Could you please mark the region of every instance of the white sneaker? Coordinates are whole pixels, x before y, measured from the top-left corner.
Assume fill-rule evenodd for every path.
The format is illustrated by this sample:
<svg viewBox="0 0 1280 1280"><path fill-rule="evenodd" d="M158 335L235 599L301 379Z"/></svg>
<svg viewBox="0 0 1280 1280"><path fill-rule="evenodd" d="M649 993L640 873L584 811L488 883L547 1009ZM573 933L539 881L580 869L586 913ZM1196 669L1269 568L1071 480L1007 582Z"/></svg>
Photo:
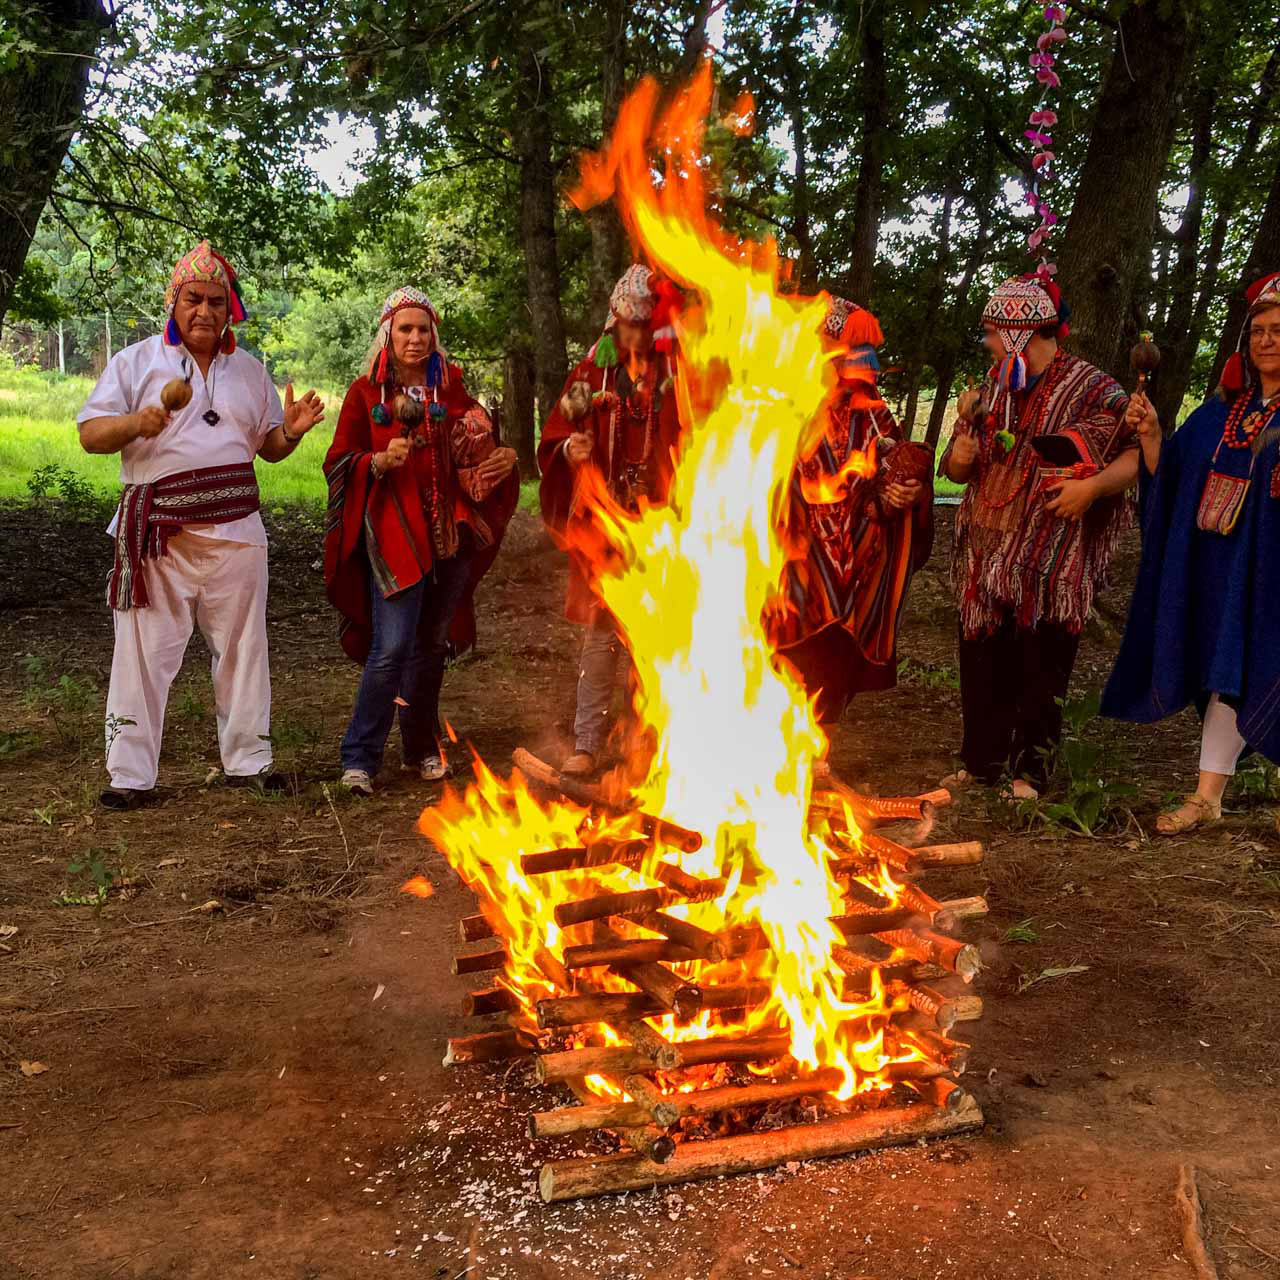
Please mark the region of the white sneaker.
<svg viewBox="0 0 1280 1280"><path fill-rule="evenodd" d="M452 770L448 763L438 755L428 755L418 767L417 771L421 779L426 782L436 782L451 776Z"/></svg>
<svg viewBox="0 0 1280 1280"><path fill-rule="evenodd" d="M344 789L356 795L368 797L373 796L373 787L371 778L367 771L359 769L347 769L342 774L340 784Z"/></svg>

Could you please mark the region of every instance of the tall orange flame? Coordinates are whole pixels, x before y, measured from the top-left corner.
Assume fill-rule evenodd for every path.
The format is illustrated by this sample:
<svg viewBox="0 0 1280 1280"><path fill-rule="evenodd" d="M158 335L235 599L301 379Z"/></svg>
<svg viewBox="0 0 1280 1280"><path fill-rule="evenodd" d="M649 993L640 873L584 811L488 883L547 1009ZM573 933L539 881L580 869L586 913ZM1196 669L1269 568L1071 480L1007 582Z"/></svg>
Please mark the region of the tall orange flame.
<svg viewBox="0 0 1280 1280"><path fill-rule="evenodd" d="M635 243L654 267L689 291L690 303L677 318L680 360L677 383L685 441L668 502L632 517L613 506L600 488L589 492L597 527L612 555L596 555L599 592L629 645L639 679L634 708L653 752L633 793L641 808L704 834L703 849L681 859L686 871L723 878L725 888L716 901L673 907L672 912L713 931L729 924L758 923L771 946L748 960L773 994L747 1017L747 1028L776 1024L789 1030L791 1056L805 1068L838 1067L844 1075L840 1096L883 1087L886 1064L925 1056L918 1048L886 1043L885 1028L903 1003L889 1000L876 974L866 1000L844 999L844 974L832 956L845 942L829 920L845 910L827 862L837 854L808 817L814 766L829 747L802 687L774 659L761 621L777 594L787 553L777 530L796 457L809 449L823 429L823 405L834 383L830 348L821 335L828 299L783 294L777 244L740 240L717 223L708 211L708 165L702 145L713 92L707 65L658 118L659 86L646 80L625 101L608 149L583 159L575 200L582 208L612 196ZM521 873L520 855L609 835L634 836L633 819L592 817L572 804L540 805L518 777L505 783L479 764L477 782L424 814L420 826L475 890L494 928L509 942L509 982L526 1003L553 989L540 959L561 940L553 915L556 904L593 893L646 886L645 865L534 877ZM671 1039L705 1035L706 1022L679 1028L668 1018L661 1027ZM868 886L894 899L899 889L884 867ZM854 816L847 812L840 825L857 834ZM602 985L630 989L617 977Z"/></svg>

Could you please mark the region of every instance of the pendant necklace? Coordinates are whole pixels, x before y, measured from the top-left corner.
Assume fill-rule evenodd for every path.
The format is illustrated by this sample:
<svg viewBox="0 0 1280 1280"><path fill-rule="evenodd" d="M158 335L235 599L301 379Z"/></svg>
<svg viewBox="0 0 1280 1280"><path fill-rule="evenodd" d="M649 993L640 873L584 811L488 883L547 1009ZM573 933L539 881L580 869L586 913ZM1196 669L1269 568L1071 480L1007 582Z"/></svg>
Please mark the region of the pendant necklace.
<svg viewBox="0 0 1280 1280"><path fill-rule="evenodd" d="M206 379L207 393L210 406L201 417L211 427L216 426L220 420L220 414L212 407L216 388L217 353L215 353L210 368L210 377Z"/></svg>

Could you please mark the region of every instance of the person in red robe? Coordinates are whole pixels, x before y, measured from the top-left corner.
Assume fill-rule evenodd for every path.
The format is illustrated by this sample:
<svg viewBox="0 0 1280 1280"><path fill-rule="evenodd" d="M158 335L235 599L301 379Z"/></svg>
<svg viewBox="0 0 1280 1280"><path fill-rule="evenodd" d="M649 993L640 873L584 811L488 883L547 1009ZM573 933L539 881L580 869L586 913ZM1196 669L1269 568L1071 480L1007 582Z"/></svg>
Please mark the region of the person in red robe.
<svg viewBox="0 0 1280 1280"><path fill-rule="evenodd" d="M439 701L448 649L459 652L475 640L472 591L493 560L519 495L515 450L498 447L489 415L465 390L461 368L449 362L438 340L439 317L425 293L408 286L391 294L384 304L368 372L350 385L324 465L329 491L324 564L327 595L340 614L340 642L350 657L364 664L351 721L342 742L342 785L354 793L369 796L399 704L403 766L431 782L449 775L441 740Z"/></svg>
<svg viewBox="0 0 1280 1280"><path fill-rule="evenodd" d="M557 406L544 423L538 451L541 509L547 527L571 559L565 615L586 627L577 692L574 751L560 768L569 775L584 776L595 773L609 730L612 697L624 648L615 622L591 585L605 555L593 514L603 493L625 511L638 512L642 503L663 502L669 486L680 428L674 389L670 312L676 298L672 285L657 281L648 267L633 264L612 291L606 331L569 377Z"/></svg>
<svg viewBox="0 0 1280 1280"><path fill-rule="evenodd" d="M892 687L897 679L896 637L910 579L931 553L933 537L932 450L904 439L891 413L877 393L877 347L884 339L873 314L842 298L832 298L824 332L842 348L836 364L838 384L826 408L826 431L794 470L784 536L790 555L783 577L780 607L770 619L771 638L780 656L790 662L815 700L818 719L826 725L838 721L850 698L858 692Z"/></svg>

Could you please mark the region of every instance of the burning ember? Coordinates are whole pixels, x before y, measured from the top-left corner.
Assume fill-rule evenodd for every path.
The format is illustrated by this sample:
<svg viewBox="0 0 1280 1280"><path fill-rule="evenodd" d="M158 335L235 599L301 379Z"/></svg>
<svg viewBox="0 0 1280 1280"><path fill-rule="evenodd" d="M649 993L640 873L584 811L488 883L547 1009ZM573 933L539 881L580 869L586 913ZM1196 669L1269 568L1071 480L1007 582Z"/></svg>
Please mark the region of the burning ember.
<svg viewBox="0 0 1280 1280"><path fill-rule="evenodd" d="M736 240L708 214L703 132L713 99L709 66L657 119L658 86L646 81L624 103L610 147L582 162L581 207L612 197L645 258L690 294L678 323L683 446L668 503L630 516L593 490L599 590L635 660L637 737L627 763L599 789L572 782L518 751L519 772L504 781L477 760L475 783L422 815L420 827L477 895L482 913L463 922L464 940L502 943L457 959L457 972L499 971L498 986L468 998L471 1013L506 1012L512 1030L452 1042L455 1061L544 1048L539 1076L568 1083L586 1104L533 1117L536 1135L612 1126L636 1151L637 1170L596 1174L600 1161L556 1161L542 1179L547 1199L650 1184L872 1144L975 1124L976 1108L948 1077L963 1069L964 1046L944 1034L974 1003L919 985L928 975L971 980L978 966L976 950L945 935L959 921L986 912L981 898L938 903L910 880L920 869L977 861L979 846L909 847L874 830L888 821L914 821L921 835L947 795L879 802L842 787L824 766L828 742L798 681L776 661L765 631L788 555L778 516L798 455L812 446L835 375L821 333L828 300L783 294L777 246ZM805 1097L821 1097L827 1116L798 1147L771 1133L768 1158L712 1152L737 1138L675 1143L694 1118ZM915 1107L889 1111L890 1092L908 1089Z"/></svg>

